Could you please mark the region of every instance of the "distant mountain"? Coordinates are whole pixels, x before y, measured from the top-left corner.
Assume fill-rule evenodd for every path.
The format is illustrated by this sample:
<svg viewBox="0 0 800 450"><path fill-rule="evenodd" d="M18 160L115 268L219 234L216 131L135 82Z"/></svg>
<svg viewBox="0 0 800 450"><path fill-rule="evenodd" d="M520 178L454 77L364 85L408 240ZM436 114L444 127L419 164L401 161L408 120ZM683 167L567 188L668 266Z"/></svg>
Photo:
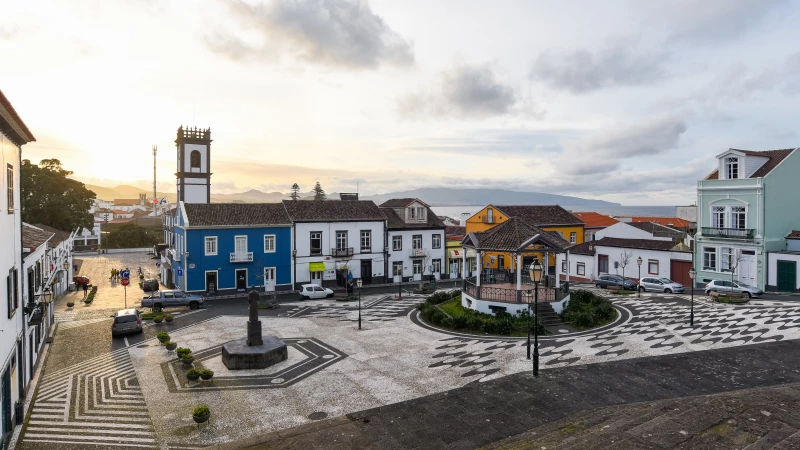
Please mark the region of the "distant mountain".
<svg viewBox="0 0 800 450"><path fill-rule="evenodd" d="M569 196L532 192L521 192L498 189L421 188L413 190L374 195L362 195L361 200L371 200L378 204L392 198L418 198L432 206L471 206L491 204L522 205L555 204L574 207L607 207L622 206L618 203ZM276 203L290 198L288 193L274 192L268 193L253 189L245 192L229 194L211 194L211 201L215 203ZM139 193L153 193L143 189L128 185L109 187L85 185L96 193L98 199L109 200L138 198ZM175 201L175 193L158 193L159 197L166 196L171 203ZM301 199L313 199L314 192L299 193ZM339 199L339 194L335 192L328 194L328 199Z"/></svg>
<svg viewBox="0 0 800 450"><path fill-rule="evenodd" d="M564 206L599 207L622 206L618 203L553 194L530 192L521 192L498 189L464 189L442 188L422 188L413 190L360 197L364 200L372 200L379 205L390 198L418 198L432 206L471 206L492 204L519 205L551 205L556 204Z"/></svg>

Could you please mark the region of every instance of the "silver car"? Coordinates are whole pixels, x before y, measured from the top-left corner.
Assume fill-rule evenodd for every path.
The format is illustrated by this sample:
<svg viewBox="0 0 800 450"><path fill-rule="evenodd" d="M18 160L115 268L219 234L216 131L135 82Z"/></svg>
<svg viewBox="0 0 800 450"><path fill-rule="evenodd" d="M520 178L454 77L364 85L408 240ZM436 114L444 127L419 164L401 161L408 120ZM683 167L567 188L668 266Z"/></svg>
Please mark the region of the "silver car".
<svg viewBox="0 0 800 450"><path fill-rule="evenodd" d="M142 331L142 323L141 316L138 310L134 309L128 309L124 310L120 310L113 316L114 320L112 324L112 335L116 335L130 333L137 333Z"/></svg>
<svg viewBox="0 0 800 450"><path fill-rule="evenodd" d="M639 292L650 291L668 293L682 293L685 289L683 285L666 278L645 277L640 280L639 285Z"/></svg>
<svg viewBox="0 0 800 450"><path fill-rule="evenodd" d="M759 297L764 293L760 288L743 284L733 281L714 280L705 285L705 292L707 296L713 291L722 294L730 293L731 292L735 294L745 294L748 298Z"/></svg>

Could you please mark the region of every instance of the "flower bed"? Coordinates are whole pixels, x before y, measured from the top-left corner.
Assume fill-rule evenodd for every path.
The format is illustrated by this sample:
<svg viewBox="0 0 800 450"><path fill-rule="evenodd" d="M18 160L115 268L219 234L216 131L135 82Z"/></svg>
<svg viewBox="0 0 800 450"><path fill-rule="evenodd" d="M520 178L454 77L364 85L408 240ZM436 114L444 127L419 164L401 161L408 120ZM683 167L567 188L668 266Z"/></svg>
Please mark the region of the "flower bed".
<svg viewBox="0 0 800 450"><path fill-rule="evenodd" d="M529 325L532 333L537 325L539 334L546 334L544 327L536 320L531 321L527 310L520 311L515 316L508 313L498 313L494 315L479 312L462 306L460 295L436 305L435 301L443 299L441 295L437 293L427 299L425 303L419 305L420 316L422 320L435 326L456 331L477 334L486 334L512 336L520 336L527 335Z"/></svg>
<svg viewBox="0 0 800 450"><path fill-rule="evenodd" d="M579 330L584 330L594 328L605 325L613 321L617 317L617 312L613 307L610 301L589 291L583 290L576 290L571 293L569 302L560 315L563 321L571 324Z"/></svg>

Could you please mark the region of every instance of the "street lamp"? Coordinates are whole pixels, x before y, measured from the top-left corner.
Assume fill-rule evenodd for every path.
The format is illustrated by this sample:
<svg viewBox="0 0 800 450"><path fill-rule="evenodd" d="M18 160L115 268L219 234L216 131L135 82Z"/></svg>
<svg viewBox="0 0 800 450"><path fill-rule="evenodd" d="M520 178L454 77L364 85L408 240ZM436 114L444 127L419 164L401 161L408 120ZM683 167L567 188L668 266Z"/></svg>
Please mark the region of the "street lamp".
<svg viewBox="0 0 800 450"><path fill-rule="evenodd" d="M637 259L638 271L638 275L639 279L637 282L637 298L640 298L641 289L639 285L639 283L641 280L641 267L643 260L640 255Z"/></svg>
<svg viewBox="0 0 800 450"><path fill-rule="evenodd" d="M539 364L538 337L538 285L541 280L543 271L542 265L539 263L538 259L535 259L529 269L529 275L534 284L534 312L536 316L536 320L534 330L534 341L533 364L533 376L538 378ZM530 325L529 327L529 335L530 333Z"/></svg>
<svg viewBox="0 0 800 450"><path fill-rule="evenodd" d="M690 325L693 326L693 320L694 316L693 311L693 293L695 281L694 283L697 273L693 266L689 271L689 275L691 280L692 287L691 285L691 299L690 320Z"/></svg>
<svg viewBox="0 0 800 450"><path fill-rule="evenodd" d="M361 290L363 283L362 279L360 278L359 278L356 283L357 283L358 291L358 329L361 330Z"/></svg>

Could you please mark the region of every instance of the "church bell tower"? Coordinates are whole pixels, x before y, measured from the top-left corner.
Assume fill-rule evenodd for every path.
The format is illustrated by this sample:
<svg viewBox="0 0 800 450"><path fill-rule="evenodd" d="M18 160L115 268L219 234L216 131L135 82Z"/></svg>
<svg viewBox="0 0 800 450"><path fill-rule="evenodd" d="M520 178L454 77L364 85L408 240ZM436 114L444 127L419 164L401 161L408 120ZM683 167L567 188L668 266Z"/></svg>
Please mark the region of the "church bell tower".
<svg viewBox="0 0 800 450"><path fill-rule="evenodd" d="M202 129L181 126L177 131L177 137L175 141L177 149L177 200L187 203L210 203L210 145L212 141L210 137L210 128Z"/></svg>

